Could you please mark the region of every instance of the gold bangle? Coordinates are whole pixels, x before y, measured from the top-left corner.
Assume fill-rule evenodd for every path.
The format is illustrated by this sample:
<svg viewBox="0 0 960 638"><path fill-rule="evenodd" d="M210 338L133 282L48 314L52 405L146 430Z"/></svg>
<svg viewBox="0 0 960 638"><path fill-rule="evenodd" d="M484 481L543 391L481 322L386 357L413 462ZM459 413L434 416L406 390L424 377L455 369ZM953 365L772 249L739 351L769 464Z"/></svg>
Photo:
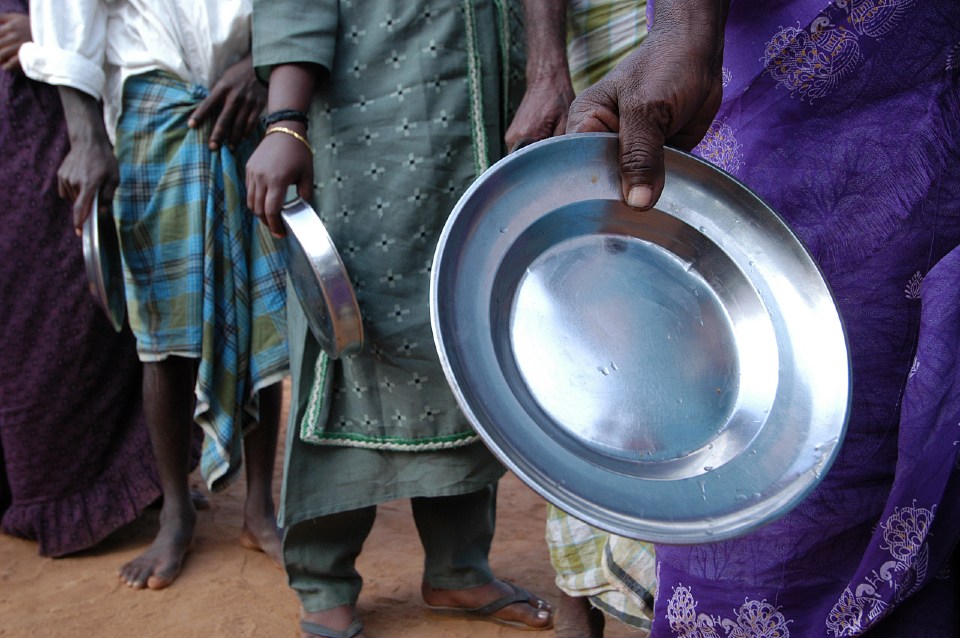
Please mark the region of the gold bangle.
<svg viewBox="0 0 960 638"><path fill-rule="evenodd" d="M289 128L282 126L273 126L266 130L264 136L277 132L284 133L293 137L301 142L310 152L313 156L314 151L308 140L300 134Z"/></svg>

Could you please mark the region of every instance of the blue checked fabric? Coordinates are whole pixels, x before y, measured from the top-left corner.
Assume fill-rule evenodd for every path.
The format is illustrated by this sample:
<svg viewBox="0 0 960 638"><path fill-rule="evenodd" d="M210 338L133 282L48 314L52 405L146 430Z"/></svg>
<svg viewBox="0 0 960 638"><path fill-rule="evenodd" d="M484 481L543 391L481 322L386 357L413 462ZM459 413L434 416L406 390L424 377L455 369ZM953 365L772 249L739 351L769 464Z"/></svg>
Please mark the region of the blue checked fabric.
<svg viewBox="0 0 960 638"><path fill-rule="evenodd" d="M284 266L271 238L246 208L246 193L242 177L245 161L254 146L251 139L236 149L213 152L206 146L212 122L193 130L186 125L190 114L207 93L203 87L192 86L159 71L129 78L124 86L123 111L118 125L116 150L122 178L114 202L123 258L128 314L141 360L148 362L178 356L199 359L195 417L205 433L200 472L212 491L225 488L241 465L242 435L258 421L257 390L281 380L288 370L286 334Z"/></svg>

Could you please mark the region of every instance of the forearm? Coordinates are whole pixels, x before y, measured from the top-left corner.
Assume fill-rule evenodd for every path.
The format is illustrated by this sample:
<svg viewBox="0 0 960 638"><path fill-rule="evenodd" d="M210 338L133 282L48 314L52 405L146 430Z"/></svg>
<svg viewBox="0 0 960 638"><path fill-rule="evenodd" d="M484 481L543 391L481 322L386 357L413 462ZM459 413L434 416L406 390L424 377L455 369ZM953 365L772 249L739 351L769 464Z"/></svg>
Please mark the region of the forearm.
<svg viewBox="0 0 960 638"><path fill-rule="evenodd" d="M312 97L322 68L313 64L298 63L277 65L270 72L266 113L273 114L282 111L297 111L308 114ZM284 119L275 121L270 126L280 125L293 130L303 136L307 135L307 126L305 122Z"/></svg>
<svg viewBox="0 0 960 638"><path fill-rule="evenodd" d="M119 180L119 172L116 158L105 126L99 101L87 93L61 85L58 89L67 125L70 148L58 171L58 191L61 196L74 202L73 217L77 233L91 211L93 199L99 193L103 202L110 201Z"/></svg>
<svg viewBox="0 0 960 638"><path fill-rule="evenodd" d="M507 149L515 149L528 143L563 133L566 126L567 112L574 96L566 54L566 0L524 0L526 41L526 89L519 107L504 137Z"/></svg>
<svg viewBox="0 0 960 638"><path fill-rule="evenodd" d="M101 144L110 145L109 137L104 123L102 109L100 103L90 95L82 91L66 86L59 86L58 90L68 130L69 139L72 147L88 144Z"/></svg>
<svg viewBox="0 0 960 638"><path fill-rule="evenodd" d="M320 66L309 64L283 64L273 68L270 74L267 111L270 113L288 109L302 111L308 110L320 72Z"/></svg>
<svg viewBox="0 0 960 638"><path fill-rule="evenodd" d="M715 57L722 56L724 40L724 29L729 7L729 0L655 0L653 20L649 29L652 37L668 31L670 39L679 39L706 55Z"/></svg>
<svg viewBox="0 0 960 638"><path fill-rule="evenodd" d="M568 73L568 67L566 51L566 0L524 0L524 20L526 35L526 75L528 84Z"/></svg>

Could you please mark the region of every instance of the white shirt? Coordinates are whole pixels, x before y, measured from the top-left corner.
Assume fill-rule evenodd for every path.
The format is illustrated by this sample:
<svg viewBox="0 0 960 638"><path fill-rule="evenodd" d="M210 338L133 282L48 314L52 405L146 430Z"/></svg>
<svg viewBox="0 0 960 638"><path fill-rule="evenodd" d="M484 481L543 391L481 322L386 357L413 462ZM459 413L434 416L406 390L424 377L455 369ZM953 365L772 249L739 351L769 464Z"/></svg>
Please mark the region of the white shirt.
<svg viewBox="0 0 960 638"><path fill-rule="evenodd" d="M252 0L57 0L30 0L30 17L33 42L25 43L19 50L20 61L26 75L37 81L72 87L104 101L108 131L113 135L119 110L122 85L127 77L153 70L166 70L186 82L210 88L228 68L250 52Z"/></svg>

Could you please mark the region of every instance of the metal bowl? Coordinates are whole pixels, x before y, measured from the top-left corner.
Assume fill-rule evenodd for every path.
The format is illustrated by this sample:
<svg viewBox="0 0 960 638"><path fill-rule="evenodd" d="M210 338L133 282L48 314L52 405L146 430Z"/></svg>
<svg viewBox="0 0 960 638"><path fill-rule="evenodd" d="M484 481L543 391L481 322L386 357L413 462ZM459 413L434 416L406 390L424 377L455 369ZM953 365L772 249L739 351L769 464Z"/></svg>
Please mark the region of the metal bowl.
<svg viewBox="0 0 960 638"><path fill-rule="evenodd" d="M126 307L122 265L118 236L111 209L99 206L99 197L94 195L91 212L82 226L82 250L89 289L117 332L121 331L126 317Z"/></svg>
<svg viewBox="0 0 960 638"><path fill-rule="evenodd" d="M363 344L363 331L361 315L353 287L342 261L329 235L314 209L299 197L282 206L281 215L288 236L279 244L287 262L287 271L307 319L310 330L328 356L335 359L360 351Z"/></svg>
<svg viewBox="0 0 960 638"><path fill-rule="evenodd" d="M431 290L431 321L443 368L463 411L494 453L524 482L562 509L594 525L628 537L674 544L700 543L742 535L788 512L815 486L832 463L844 434L849 410L850 370L845 336L833 298L817 266L785 223L751 191L722 171L688 154L666 148L667 181L656 209L638 212L622 203L615 134L583 134L544 140L511 154L483 174L461 198L443 230L435 256Z"/></svg>

